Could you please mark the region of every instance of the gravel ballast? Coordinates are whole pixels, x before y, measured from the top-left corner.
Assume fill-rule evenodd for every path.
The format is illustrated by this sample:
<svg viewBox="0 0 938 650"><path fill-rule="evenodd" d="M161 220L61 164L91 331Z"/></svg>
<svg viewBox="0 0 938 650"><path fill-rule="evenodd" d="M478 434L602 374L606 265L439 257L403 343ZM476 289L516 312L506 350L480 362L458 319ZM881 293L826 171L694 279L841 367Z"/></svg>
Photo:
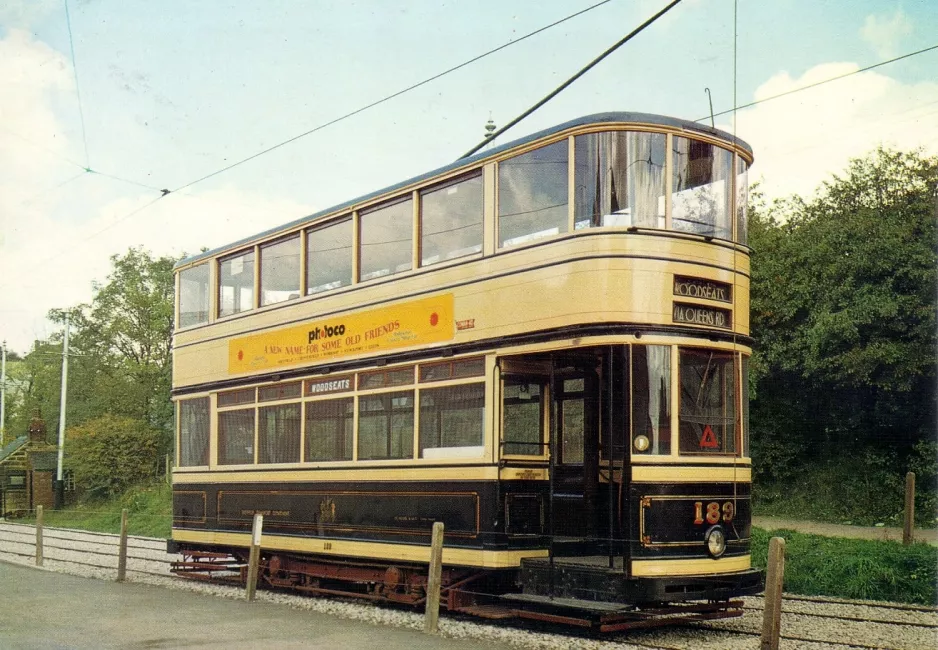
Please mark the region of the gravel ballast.
<svg viewBox="0 0 938 650"><path fill-rule="evenodd" d="M938 647L938 611L921 608L898 608L894 605L801 599L783 601L782 648L787 650L849 647L930 650ZM762 597L745 598L745 616L693 625L627 633L601 639L578 637L445 617L440 620L440 633L447 637L489 642L501 647L548 649L580 648L598 650L633 648L740 649L758 649L762 620ZM44 565L41 569L106 580L116 579L118 536L48 528L44 529ZM131 537L128 542L127 581L149 584L230 599L244 599L242 588L204 583L177 578L169 573L169 563L179 557L166 554L163 539ZM423 612L334 599L303 596L259 590L257 600L385 626L422 630ZM0 561L33 566L35 562L35 530L32 526L0 521Z"/></svg>

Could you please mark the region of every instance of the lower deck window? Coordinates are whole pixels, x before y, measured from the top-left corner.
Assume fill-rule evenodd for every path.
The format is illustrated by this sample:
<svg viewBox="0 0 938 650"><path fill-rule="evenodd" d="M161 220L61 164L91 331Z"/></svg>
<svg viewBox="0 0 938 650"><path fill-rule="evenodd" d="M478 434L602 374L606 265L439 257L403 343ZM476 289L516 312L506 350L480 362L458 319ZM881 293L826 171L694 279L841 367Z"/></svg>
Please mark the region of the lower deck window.
<svg viewBox="0 0 938 650"><path fill-rule="evenodd" d="M325 400L306 403L306 445L305 460L310 461L352 460L354 401L352 397Z"/></svg>
<svg viewBox="0 0 938 650"><path fill-rule="evenodd" d="M179 401L179 454L181 467L209 465L209 412L210 406L208 397Z"/></svg>
<svg viewBox="0 0 938 650"><path fill-rule="evenodd" d="M732 454L736 452L737 412L736 408L737 380L735 361L736 357L733 353L708 350L680 349L680 413L679 417L680 449L681 454L705 453L718 454Z"/></svg>
<svg viewBox="0 0 938 650"><path fill-rule="evenodd" d="M414 391L403 391L359 397L358 458L363 460L376 459L400 459L413 457L414 418Z"/></svg>
<svg viewBox="0 0 938 650"><path fill-rule="evenodd" d="M300 462L300 405L298 403L259 408L258 463L285 463Z"/></svg>
<svg viewBox="0 0 938 650"><path fill-rule="evenodd" d="M656 345L637 345L632 347L632 412L634 425L633 434L633 453L640 453L669 455L671 447L671 347Z"/></svg>
<svg viewBox="0 0 938 650"><path fill-rule="evenodd" d="M255 409L250 409L222 412L218 414L218 464L249 464L254 462L254 433Z"/></svg>
<svg viewBox="0 0 938 650"><path fill-rule="evenodd" d="M420 445L421 457L451 456L457 454L456 447L477 456L482 454L484 426L484 384L478 383L422 390L420 394ZM434 451L447 448L452 449L450 453Z"/></svg>
<svg viewBox="0 0 938 650"><path fill-rule="evenodd" d="M543 398L546 392L546 383L542 380L522 378L505 378L503 392L503 454L543 455L544 451L543 438L544 420Z"/></svg>

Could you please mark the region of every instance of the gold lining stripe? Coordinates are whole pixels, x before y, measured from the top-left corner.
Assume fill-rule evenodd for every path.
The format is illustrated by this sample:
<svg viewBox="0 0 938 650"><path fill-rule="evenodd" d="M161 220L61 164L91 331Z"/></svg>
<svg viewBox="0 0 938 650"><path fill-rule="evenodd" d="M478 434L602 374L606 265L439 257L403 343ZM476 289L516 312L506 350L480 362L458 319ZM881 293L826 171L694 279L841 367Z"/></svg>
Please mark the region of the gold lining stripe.
<svg viewBox="0 0 938 650"><path fill-rule="evenodd" d="M263 549L329 555L425 563L429 562L429 546L380 543L329 538L291 537L264 533L260 544ZM548 553L546 549L499 551L443 547L443 563L451 565L472 566L486 568L516 568L523 558L547 557ZM173 528L172 535L173 541L244 547L250 547L251 533L235 533L212 531L199 531ZM331 548L324 548L327 543Z"/></svg>
<svg viewBox="0 0 938 650"><path fill-rule="evenodd" d="M422 467L413 465L402 467L371 467L364 464L355 467L350 467L320 470L300 469L273 471L262 469L236 472L214 470L195 472L174 471L173 484L224 483L243 483L260 482L265 483L346 481L355 483L386 481L465 481L496 480L499 471L497 466L467 467L452 466L446 467Z"/></svg>
<svg viewBox="0 0 938 650"><path fill-rule="evenodd" d="M752 483L751 468L747 467L716 467L682 466L671 467L653 466L649 467L636 465L632 467L632 482L661 483L696 482L727 482Z"/></svg>
<svg viewBox="0 0 938 650"><path fill-rule="evenodd" d="M296 482L319 482L440 481L547 480L549 471L545 468L506 467L500 469L496 466L462 467L455 465L447 467L423 467L416 465L397 467L372 467L361 466L329 469L301 469L275 470L260 469L245 471L205 470L189 471L176 469L173 473L173 484L178 485L207 483ZM646 466L632 465L632 481L636 483L725 482L751 483L752 477L751 467L743 467L663 466Z"/></svg>
<svg viewBox="0 0 938 650"><path fill-rule="evenodd" d="M669 560L665 558L659 558L652 560L632 560L631 565L632 575L638 577L666 577L678 575L718 575L746 570L751 568L751 555L714 559L709 558Z"/></svg>

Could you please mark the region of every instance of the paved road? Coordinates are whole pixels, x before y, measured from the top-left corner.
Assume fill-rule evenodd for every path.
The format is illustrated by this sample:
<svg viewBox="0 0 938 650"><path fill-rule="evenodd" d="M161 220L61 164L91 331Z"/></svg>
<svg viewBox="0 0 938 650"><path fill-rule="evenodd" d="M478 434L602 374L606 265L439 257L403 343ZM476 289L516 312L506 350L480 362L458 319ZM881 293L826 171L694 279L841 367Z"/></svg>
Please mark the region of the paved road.
<svg viewBox="0 0 938 650"><path fill-rule="evenodd" d="M894 527L868 527L817 522L772 517L756 516L753 520L753 525L767 530L790 529L799 532L834 537L877 540L893 540L902 542L903 529ZM938 529L925 529L915 528L913 536L915 540L938 546Z"/></svg>
<svg viewBox="0 0 938 650"><path fill-rule="evenodd" d="M417 631L379 626L266 603L251 603L133 583L122 584L50 572L0 562L0 582L5 612L0 618L0 648L7 650L97 649L219 648L230 649L259 648L333 650L341 649L424 650L492 650L492 644L432 637Z"/></svg>

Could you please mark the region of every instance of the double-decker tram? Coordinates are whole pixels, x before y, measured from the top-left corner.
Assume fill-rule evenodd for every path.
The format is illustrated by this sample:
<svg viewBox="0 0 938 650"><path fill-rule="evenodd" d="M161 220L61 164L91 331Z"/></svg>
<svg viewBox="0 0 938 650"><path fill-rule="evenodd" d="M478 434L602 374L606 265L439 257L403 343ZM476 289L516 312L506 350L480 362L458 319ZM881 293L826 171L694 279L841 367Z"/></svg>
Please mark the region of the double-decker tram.
<svg viewBox="0 0 938 650"><path fill-rule="evenodd" d="M455 611L571 622L612 630L648 623L662 611L703 618L740 615L738 596L761 591L761 575L750 566L750 464L748 440L749 250L746 245L748 145L729 134L688 121L648 114L606 113L576 119L178 264L173 381L178 426L171 548L188 556L175 569L192 577L239 566L247 556L253 515L264 514L260 583L315 593L358 593L374 600L423 603L432 524L444 522L443 605Z"/></svg>

